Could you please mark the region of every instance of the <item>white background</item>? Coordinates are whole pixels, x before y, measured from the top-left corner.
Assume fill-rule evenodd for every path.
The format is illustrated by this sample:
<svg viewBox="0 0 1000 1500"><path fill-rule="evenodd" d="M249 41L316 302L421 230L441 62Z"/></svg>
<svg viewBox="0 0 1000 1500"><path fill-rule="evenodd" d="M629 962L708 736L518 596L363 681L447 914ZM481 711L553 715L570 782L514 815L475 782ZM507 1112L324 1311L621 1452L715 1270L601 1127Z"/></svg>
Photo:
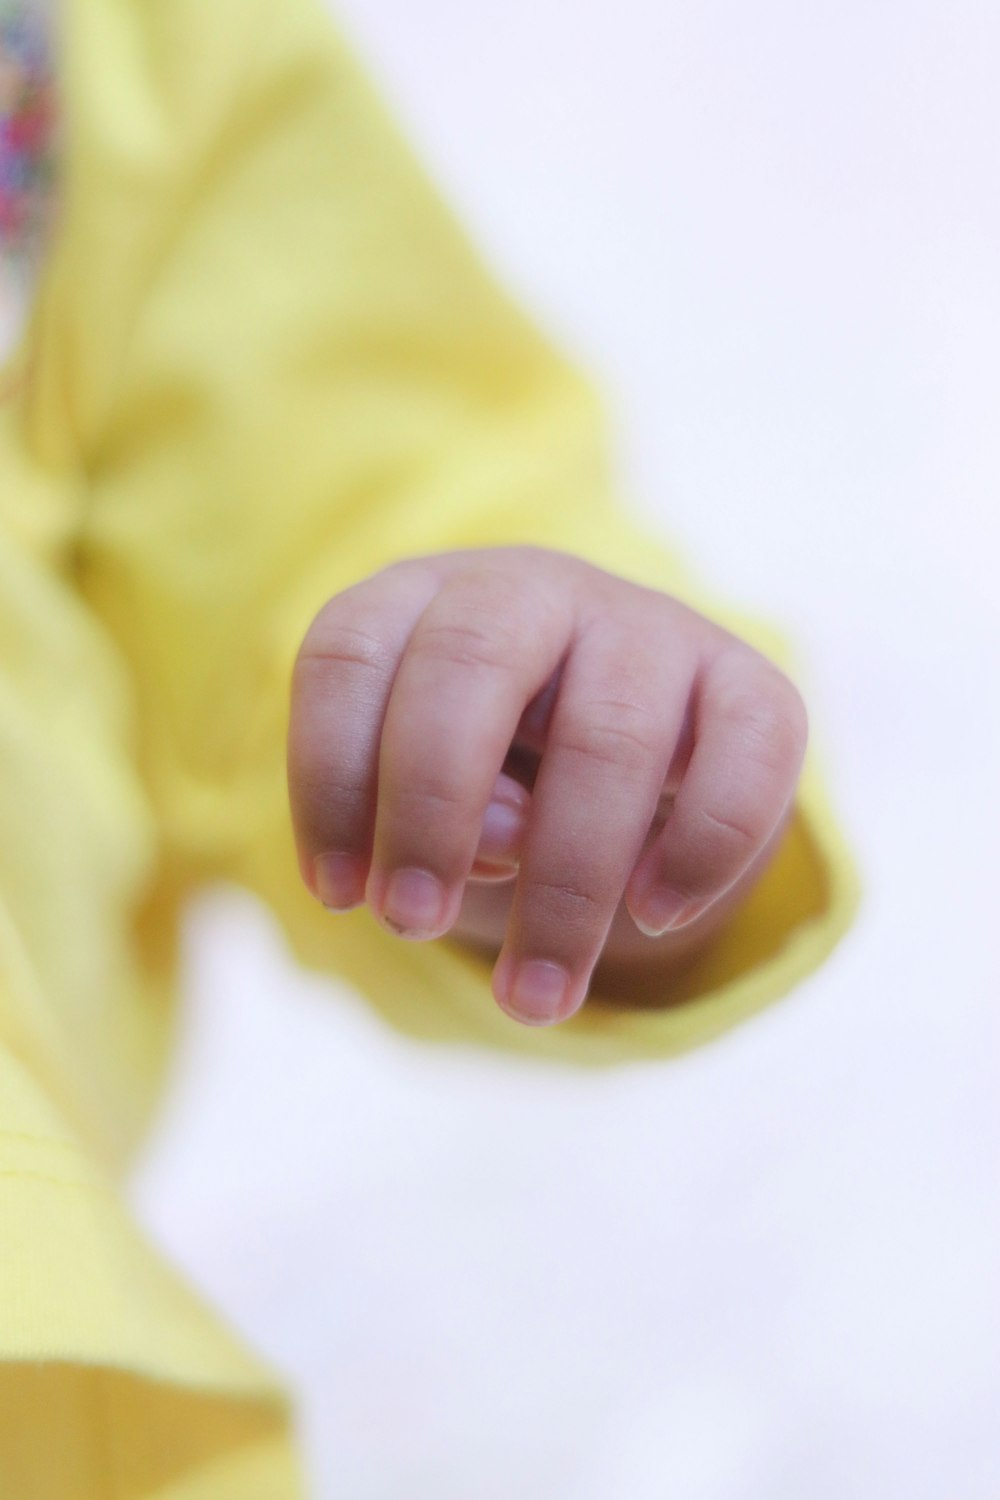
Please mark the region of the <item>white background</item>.
<svg viewBox="0 0 1000 1500"><path fill-rule="evenodd" d="M134 1185L137 1208L160 1242L301 1391L303 1434L321 1500L839 1500L843 1497L992 1500L1000 1493L1000 1174L998 922L997 483L1000 476L1000 122L996 88L1000 14L992 0L714 0L514 0L489 8L462 0L352 0L348 24L424 155L505 279L611 391L626 485L642 508L726 594L779 620L799 643L814 732L867 884L865 911L826 968L754 1024L684 1061L583 1074L410 1044L387 1032L355 996L291 968L273 921L243 893L217 887L189 914L187 1028L166 1111Z"/></svg>

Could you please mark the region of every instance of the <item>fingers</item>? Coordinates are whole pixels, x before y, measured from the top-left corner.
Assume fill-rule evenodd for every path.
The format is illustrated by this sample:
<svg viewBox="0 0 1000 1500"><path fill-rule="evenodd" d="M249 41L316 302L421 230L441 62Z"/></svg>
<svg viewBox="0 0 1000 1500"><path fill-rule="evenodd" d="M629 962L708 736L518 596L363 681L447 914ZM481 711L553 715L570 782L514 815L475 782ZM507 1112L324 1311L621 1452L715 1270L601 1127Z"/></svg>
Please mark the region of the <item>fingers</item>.
<svg viewBox="0 0 1000 1500"><path fill-rule="evenodd" d="M375 914L393 930L409 937L426 938L441 935L457 918L467 877L475 860L485 813L526 704L538 693L557 666L574 626L570 592L548 587L530 566L514 569L508 560L482 559L452 574L420 617L397 672L386 713L379 754L377 807L372 862L365 894Z"/></svg>
<svg viewBox="0 0 1000 1500"><path fill-rule="evenodd" d="M363 901L375 818L379 745L385 713L398 665L418 619L441 585L429 568L396 565L371 576L332 598L314 619L302 643L293 669L287 749L288 788L293 827L302 875L313 894L334 910L347 910Z"/></svg>
<svg viewBox="0 0 1000 1500"><path fill-rule="evenodd" d="M582 1003L628 880L653 821L675 747L680 738L693 668L690 645L651 627L649 616L630 618L624 612L616 618L601 618L579 636L565 664L549 727L548 739L532 794L532 804L507 931L492 979L495 998L509 1014L532 1025L567 1019Z"/></svg>
<svg viewBox="0 0 1000 1500"><path fill-rule="evenodd" d="M398 563L330 599L310 625L293 670L287 752L292 819L302 875L314 894L332 909L347 910L367 899L377 917L396 932L415 937L439 936L457 916L465 879L511 879L531 800L528 789L502 769L522 716L556 669L573 625L569 589L552 589L551 562L543 573L531 557L501 562L473 553Z"/></svg>
<svg viewBox="0 0 1000 1500"><path fill-rule="evenodd" d="M366 900L385 927L410 938L441 937L457 920L467 880L514 881L509 918L493 976L493 996L509 1014L534 1025L563 1020L582 1004L614 919L624 906L642 932L655 934L690 923L752 871L790 806L807 739L806 711L792 683L766 659L667 598L614 580L568 557L526 549L487 549L396 564L332 598L310 625L293 671L288 746L289 795L299 858L306 883L328 906L345 910Z"/></svg>
<svg viewBox="0 0 1000 1500"><path fill-rule="evenodd" d="M789 679L765 658L742 643L714 655L696 684L693 749L668 821L630 878L625 901L640 930L654 936L694 921L738 880L760 853L782 819L793 796L806 747L807 719L802 699Z"/></svg>

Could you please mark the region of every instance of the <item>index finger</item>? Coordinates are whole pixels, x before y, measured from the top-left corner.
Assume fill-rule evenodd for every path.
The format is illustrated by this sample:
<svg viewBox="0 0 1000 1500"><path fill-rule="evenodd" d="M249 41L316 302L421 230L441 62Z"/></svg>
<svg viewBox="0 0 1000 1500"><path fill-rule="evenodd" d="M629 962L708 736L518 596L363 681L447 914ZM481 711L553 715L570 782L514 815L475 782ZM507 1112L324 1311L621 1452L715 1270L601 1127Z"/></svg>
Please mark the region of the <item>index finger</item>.
<svg viewBox="0 0 1000 1500"><path fill-rule="evenodd" d="M449 577L418 620L398 670L386 712L379 753L378 792L372 864L365 894L377 916L395 931L411 937L441 936L457 920L465 883L474 862L485 812L525 707L556 668L574 628L572 591L553 587L551 567L535 570L528 555L518 560L489 554L471 560Z"/></svg>

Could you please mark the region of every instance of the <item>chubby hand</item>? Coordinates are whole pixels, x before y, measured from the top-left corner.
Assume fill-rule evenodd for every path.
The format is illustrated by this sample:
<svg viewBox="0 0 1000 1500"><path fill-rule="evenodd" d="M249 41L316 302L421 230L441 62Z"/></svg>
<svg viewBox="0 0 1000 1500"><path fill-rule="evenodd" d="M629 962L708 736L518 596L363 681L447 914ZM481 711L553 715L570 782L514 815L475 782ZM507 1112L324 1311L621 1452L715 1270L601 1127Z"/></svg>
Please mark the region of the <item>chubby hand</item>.
<svg viewBox="0 0 1000 1500"><path fill-rule="evenodd" d="M616 916L650 938L698 922L757 866L789 811L806 747L807 723L801 696L788 678L759 652L670 596L626 581L573 556L530 546L512 546L417 557L392 564L330 599L312 621L294 663L288 736L289 795L300 868L310 891L332 910L347 910L365 901L387 929L412 940L439 938L455 926L468 882L512 881L509 915L491 981L496 1001L514 1018L536 1024L564 1020L580 1007Z"/></svg>

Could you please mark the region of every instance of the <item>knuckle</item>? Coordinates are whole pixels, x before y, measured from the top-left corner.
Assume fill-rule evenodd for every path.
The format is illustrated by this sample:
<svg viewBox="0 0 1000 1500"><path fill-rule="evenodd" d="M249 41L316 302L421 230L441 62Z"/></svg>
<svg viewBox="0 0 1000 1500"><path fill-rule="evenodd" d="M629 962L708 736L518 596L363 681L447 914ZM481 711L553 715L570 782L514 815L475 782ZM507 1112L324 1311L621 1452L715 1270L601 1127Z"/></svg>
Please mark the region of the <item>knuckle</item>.
<svg viewBox="0 0 1000 1500"><path fill-rule="evenodd" d="M420 626L412 644L411 652L422 653L451 665L474 669L507 670L511 668L515 641L511 632L502 626L498 626L495 619L479 611L474 613L470 610L440 620L430 621Z"/></svg>
<svg viewBox="0 0 1000 1500"><path fill-rule="evenodd" d="M531 877L527 883L526 899L536 922L540 914L542 923L550 922L563 932L573 936L591 930L604 915L607 903L593 890L587 888L577 880Z"/></svg>
<svg viewBox="0 0 1000 1500"><path fill-rule="evenodd" d="M393 814L404 821L424 820L430 811L436 819L446 816L450 819L456 811L465 811L466 799L460 779L429 766L413 769L395 790Z"/></svg>
<svg viewBox="0 0 1000 1500"><path fill-rule="evenodd" d="M295 664L296 671L308 670L317 664L326 667L342 666L361 669L366 672L381 673L386 670L389 660L389 653L386 645L375 630L358 619L353 619L328 609L322 612L311 625L300 647Z"/></svg>
<svg viewBox="0 0 1000 1500"><path fill-rule="evenodd" d="M738 812L731 808L705 807L700 810L700 819L707 827L713 843L721 844L726 851L738 856L744 855L758 846L767 830L763 827L761 819L753 816L749 809Z"/></svg>
<svg viewBox="0 0 1000 1500"><path fill-rule="evenodd" d="M512 671L528 640L534 636L550 606L536 584L526 583L507 565L482 561L453 580L439 595L420 622L411 648L458 666Z"/></svg>
<svg viewBox="0 0 1000 1500"><path fill-rule="evenodd" d="M559 750L620 770L638 773L649 765L653 749L654 731L648 715L633 704L617 700L604 700L598 704L591 705L557 732L556 741Z"/></svg>
<svg viewBox="0 0 1000 1500"><path fill-rule="evenodd" d="M807 740L808 726L805 705L796 687L783 673L768 664L765 673L755 682L746 682L728 689L720 701L719 711L729 724L743 752L766 769L784 772L801 758Z"/></svg>

